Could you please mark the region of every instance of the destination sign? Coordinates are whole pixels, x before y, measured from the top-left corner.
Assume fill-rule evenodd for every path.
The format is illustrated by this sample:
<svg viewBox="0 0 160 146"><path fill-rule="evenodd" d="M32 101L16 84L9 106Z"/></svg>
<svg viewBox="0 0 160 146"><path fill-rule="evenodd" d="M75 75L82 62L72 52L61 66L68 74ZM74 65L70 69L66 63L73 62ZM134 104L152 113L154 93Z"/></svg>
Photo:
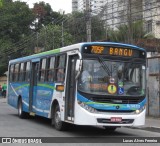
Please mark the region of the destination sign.
<svg viewBox="0 0 160 146"><path fill-rule="evenodd" d="M132 49L120 48L116 48L110 47L109 50L109 54L112 55L125 56L131 56L129 57L133 56L133 50Z"/></svg>
<svg viewBox="0 0 160 146"><path fill-rule="evenodd" d="M83 53L90 54L105 55L115 56L128 57L140 57L144 58L146 54L145 53L144 51L134 49L130 48L120 47L109 46L105 46L91 45L92 46L87 46L83 48Z"/></svg>

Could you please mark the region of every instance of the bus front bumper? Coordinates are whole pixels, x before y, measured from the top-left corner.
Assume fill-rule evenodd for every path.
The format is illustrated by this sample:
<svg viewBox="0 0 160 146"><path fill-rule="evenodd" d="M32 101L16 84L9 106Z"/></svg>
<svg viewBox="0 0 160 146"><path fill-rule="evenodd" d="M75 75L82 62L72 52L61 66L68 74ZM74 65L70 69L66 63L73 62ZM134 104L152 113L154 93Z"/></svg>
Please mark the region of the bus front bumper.
<svg viewBox="0 0 160 146"><path fill-rule="evenodd" d="M123 113L113 113L107 112L91 113L86 110L77 104L75 107L75 113L74 124L81 125L85 125L102 126L115 126L119 127L124 126L131 126L135 127L144 125L145 123L145 117L146 109L144 109L141 113L137 114Z"/></svg>

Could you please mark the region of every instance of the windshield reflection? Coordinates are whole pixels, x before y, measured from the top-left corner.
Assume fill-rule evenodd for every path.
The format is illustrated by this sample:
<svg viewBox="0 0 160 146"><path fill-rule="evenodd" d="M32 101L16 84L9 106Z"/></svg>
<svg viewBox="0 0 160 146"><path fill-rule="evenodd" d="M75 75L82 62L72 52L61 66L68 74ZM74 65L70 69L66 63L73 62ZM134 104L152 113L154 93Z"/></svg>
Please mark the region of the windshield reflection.
<svg viewBox="0 0 160 146"><path fill-rule="evenodd" d="M93 94L106 95L116 95L127 96L136 95L141 96L145 94L145 66L144 64L129 62L122 62L118 61L104 60L100 58L96 58L98 59L87 59L83 60L83 66L81 75L79 79L78 88L80 91Z"/></svg>

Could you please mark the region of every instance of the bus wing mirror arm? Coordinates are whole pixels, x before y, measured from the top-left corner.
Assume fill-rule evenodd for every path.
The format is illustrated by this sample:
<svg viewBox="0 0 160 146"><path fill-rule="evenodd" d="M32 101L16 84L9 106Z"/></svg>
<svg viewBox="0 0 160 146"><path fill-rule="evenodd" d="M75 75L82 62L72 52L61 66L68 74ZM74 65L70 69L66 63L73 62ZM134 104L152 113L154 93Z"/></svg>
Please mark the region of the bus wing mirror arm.
<svg viewBox="0 0 160 146"><path fill-rule="evenodd" d="M79 55L79 59L77 59L76 64L76 69L75 67L76 72L76 76L75 79L77 80L80 74L82 67L82 57L80 53L77 55Z"/></svg>
<svg viewBox="0 0 160 146"><path fill-rule="evenodd" d="M77 59L76 64L76 80L77 80L80 74L82 67L82 60L81 59Z"/></svg>

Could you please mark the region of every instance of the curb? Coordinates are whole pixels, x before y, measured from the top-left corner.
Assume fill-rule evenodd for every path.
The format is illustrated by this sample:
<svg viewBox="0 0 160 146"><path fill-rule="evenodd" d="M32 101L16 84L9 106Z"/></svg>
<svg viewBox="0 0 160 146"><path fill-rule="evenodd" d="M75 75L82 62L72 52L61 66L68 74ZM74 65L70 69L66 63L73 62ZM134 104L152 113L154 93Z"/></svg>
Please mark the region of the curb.
<svg viewBox="0 0 160 146"><path fill-rule="evenodd" d="M147 127L129 127L127 128L136 129L143 130L152 132L156 132L160 133L160 127L154 126L147 126L149 127L145 126Z"/></svg>
<svg viewBox="0 0 160 146"><path fill-rule="evenodd" d="M151 131L152 132L156 132L160 133L160 127L152 126L148 127L141 128L141 130Z"/></svg>

